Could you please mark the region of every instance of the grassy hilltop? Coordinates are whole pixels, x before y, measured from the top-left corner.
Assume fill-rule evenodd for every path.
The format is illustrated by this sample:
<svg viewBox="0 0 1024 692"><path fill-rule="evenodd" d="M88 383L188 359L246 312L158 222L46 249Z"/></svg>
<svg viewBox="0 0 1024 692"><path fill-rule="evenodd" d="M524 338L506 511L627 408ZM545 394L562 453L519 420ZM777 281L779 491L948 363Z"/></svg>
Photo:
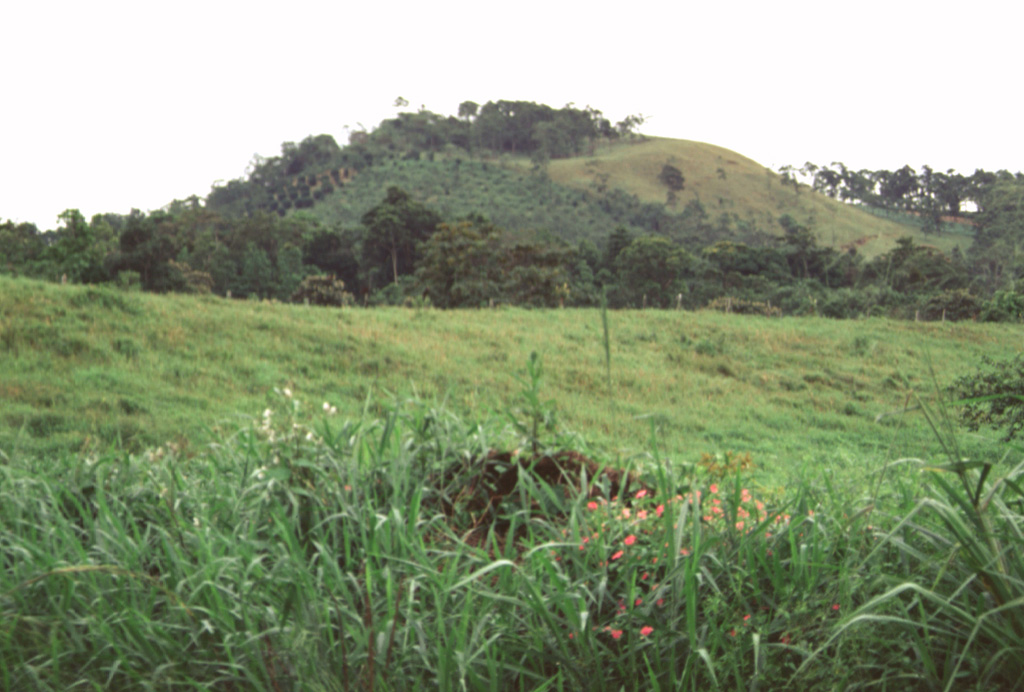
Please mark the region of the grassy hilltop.
<svg viewBox="0 0 1024 692"><path fill-rule="evenodd" d="M132 451L172 440L203 444L220 432L229 432L264 408L274 388L289 387L311 406L329 402L354 415L369 397L378 401L414 392L476 417L516 407L526 360L534 350L542 357L545 375L542 387L565 427L584 433L589 440L626 453L648 447L653 426L659 443L671 457L692 461L703 452L750 451L765 468L779 469L801 460L881 457L931 444L931 436L920 417L877 416L901 410L911 392L929 397L934 387L929 367L941 385L970 370L985 355L1002 358L1016 352L1013 326L741 317L712 312L628 311L610 313L611 395L606 375L601 319L598 310L535 311L516 309L449 311L404 309L344 310L188 296L164 296L0 278L0 449L9 454L54 454L86 448L122 446Z"/></svg>
<svg viewBox="0 0 1024 692"><path fill-rule="evenodd" d="M646 202L666 202L666 187L657 179L662 167L667 163L683 171L686 181L672 210L680 211L692 200L700 199L712 216L723 213L735 214L742 219L753 219L768 231L781 234L777 219L787 213L814 231L821 246L840 248L856 247L859 253L870 258L891 250L898 238L909 235L918 243L931 244L948 253L958 244L964 251L973 238L954 232L926 236L914 225L878 217L854 206L834 200L803 185L795 188L770 169L736 152L707 143L666 138L646 138L639 143L621 143L599 148L595 156L556 160L549 165L550 175L555 182L578 189L592 187L598 176L607 176L606 184L611 188L620 188Z"/></svg>

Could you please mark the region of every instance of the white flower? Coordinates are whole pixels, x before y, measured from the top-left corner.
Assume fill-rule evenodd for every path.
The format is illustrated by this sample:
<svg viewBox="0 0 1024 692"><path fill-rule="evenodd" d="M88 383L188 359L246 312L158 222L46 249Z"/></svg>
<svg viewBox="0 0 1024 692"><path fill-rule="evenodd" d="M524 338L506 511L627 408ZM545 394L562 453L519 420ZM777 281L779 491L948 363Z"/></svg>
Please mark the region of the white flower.
<svg viewBox="0 0 1024 692"><path fill-rule="evenodd" d="M195 527L199 527L200 525L200 521L198 517L194 517L193 519L193 523Z"/></svg>
<svg viewBox="0 0 1024 692"><path fill-rule="evenodd" d="M324 402L323 405L323 409L325 412L329 412L331 408L330 404L328 402Z"/></svg>
<svg viewBox="0 0 1024 692"><path fill-rule="evenodd" d="M290 398L292 397L292 393L290 389L286 387L286 388L283 389L283 393L285 397Z"/></svg>

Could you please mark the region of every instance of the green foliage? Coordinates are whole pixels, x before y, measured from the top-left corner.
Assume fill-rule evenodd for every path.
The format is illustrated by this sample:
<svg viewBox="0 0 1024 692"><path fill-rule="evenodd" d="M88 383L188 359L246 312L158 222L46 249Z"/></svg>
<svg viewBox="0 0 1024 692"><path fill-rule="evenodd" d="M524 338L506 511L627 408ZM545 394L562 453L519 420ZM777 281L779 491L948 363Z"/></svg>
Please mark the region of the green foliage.
<svg viewBox="0 0 1024 692"><path fill-rule="evenodd" d="M539 395L540 360L529 359L521 416L468 418L414 397L384 404L368 399L355 417L340 416L330 401L309 409L287 387L279 389L261 415L202 450L171 442L139 452L35 459L16 456L0 466L0 638L0 673L10 689L133 688L141 679L171 688L324 689L545 689L554 686L608 690L654 688L864 689L916 681L930 689L1013 689L1022 683L1019 638L1024 560L1011 547L1020 542L1022 464L1002 473L989 464L954 461L927 469L923 480L904 464L862 474L856 488L835 482L834 469L817 461L785 488L764 488L749 454L706 454L694 465L658 453L657 439L618 469L610 456L563 432L527 453L552 411ZM52 432L60 423L39 418L32 425ZM122 397L119 408L139 412L138 402Z"/></svg>
<svg viewBox="0 0 1024 692"><path fill-rule="evenodd" d="M681 171L671 164L665 164L659 174L658 178L661 183L668 187L670 191L676 192L683 191L685 184L685 179Z"/></svg>
<svg viewBox="0 0 1024 692"><path fill-rule="evenodd" d="M273 280L273 268L265 250L251 241L246 246L241 260L240 273L237 282L234 286L233 294L243 298L248 296L263 297L269 297Z"/></svg>
<svg viewBox="0 0 1024 692"><path fill-rule="evenodd" d="M1001 430L1005 441L1015 439L1024 427L1024 355L1019 354L1011 360L994 360L987 357L983 359L983 368L972 374L959 377L952 386L951 391L962 406L961 419L970 430L977 430L986 425Z"/></svg>
<svg viewBox="0 0 1024 692"><path fill-rule="evenodd" d="M438 214L424 205L413 200L408 193L393 185L388 190L384 200L364 214L362 222L367 231L362 246L362 271L367 273L369 285L381 286L388 279L397 284L400 275L413 273L418 255L417 245L433 234L441 220Z"/></svg>
<svg viewBox="0 0 1024 692"><path fill-rule="evenodd" d="M417 283L424 295L429 297L433 305L444 308L485 306L491 301L500 300L501 269L498 265L502 231L478 217L453 224L441 224L436 232L423 244L422 257L416 273Z"/></svg>
<svg viewBox="0 0 1024 692"><path fill-rule="evenodd" d="M687 281L695 265L695 258L683 249L674 246L664 237L650 235L634 239L630 244L617 253L615 260L618 289L612 305L616 307L671 307L676 305L678 295L689 292Z"/></svg>

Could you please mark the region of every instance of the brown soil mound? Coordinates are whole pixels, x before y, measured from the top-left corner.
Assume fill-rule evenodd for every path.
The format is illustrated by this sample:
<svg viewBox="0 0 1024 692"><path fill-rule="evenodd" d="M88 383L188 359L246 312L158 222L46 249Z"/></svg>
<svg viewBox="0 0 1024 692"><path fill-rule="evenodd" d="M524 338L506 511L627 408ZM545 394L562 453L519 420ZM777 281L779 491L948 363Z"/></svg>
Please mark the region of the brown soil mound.
<svg viewBox="0 0 1024 692"><path fill-rule="evenodd" d="M531 491L542 483L558 491L562 499L569 500L584 493L587 497L625 498L645 487L635 476L619 469L603 468L585 456L572 450L564 450L551 455L520 455L516 452L500 452L493 450L486 455L452 465L436 480L440 496L440 508L455 531L465 532L464 540L471 545L480 546L492 530L500 548L504 548L511 522L507 517L511 511L529 509L531 516L543 515L548 518L566 513L549 506L543 513L537 494ZM526 529L521 522L517 527L513 541L522 538ZM528 506L522 503L521 498L528 499Z"/></svg>

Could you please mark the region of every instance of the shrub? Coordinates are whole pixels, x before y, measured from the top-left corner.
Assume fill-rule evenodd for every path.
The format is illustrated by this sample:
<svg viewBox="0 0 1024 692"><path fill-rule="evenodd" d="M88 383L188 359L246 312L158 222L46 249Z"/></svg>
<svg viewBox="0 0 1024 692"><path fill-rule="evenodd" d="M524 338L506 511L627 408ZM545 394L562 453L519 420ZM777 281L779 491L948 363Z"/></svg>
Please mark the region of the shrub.
<svg viewBox="0 0 1024 692"><path fill-rule="evenodd" d="M291 302L307 302L312 305L331 306L339 307L352 305L354 301L352 294L344 290L345 286L343 281L332 276L314 275L305 278L291 296Z"/></svg>
<svg viewBox="0 0 1024 692"><path fill-rule="evenodd" d="M977 431L982 425L1004 430L1004 441L1013 440L1024 427L1024 354L1020 354L1012 360L996 361L987 358L983 360L984 368L972 374L964 376L955 381L950 390L963 406L960 417L969 430Z"/></svg>
<svg viewBox="0 0 1024 692"><path fill-rule="evenodd" d="M707 309L716 310L728 313L750 315L759 315L769 317L781 317L782 313L781 309L768 303L728 297L720 297L714 299L707 304Z"/></svg>

